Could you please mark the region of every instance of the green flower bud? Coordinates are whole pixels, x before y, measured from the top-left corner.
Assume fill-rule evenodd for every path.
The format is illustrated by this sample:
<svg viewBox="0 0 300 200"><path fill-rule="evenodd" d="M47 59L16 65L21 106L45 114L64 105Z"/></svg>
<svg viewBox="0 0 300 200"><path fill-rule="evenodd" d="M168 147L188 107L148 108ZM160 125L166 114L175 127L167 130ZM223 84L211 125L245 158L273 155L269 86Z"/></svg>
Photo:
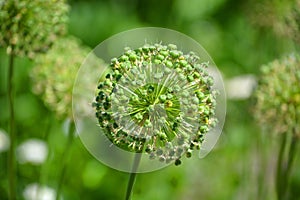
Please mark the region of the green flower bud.
<svg viewBox="0 0 300 200"><path fill-rule="evenodd" d="M171 53L170 54L172 58L177 58L181 55L180 54L178 51L174 50L169 52Z"/></svg>
<svg viewBox="0 0 300 200"><path fill-rule="evenodd" d="M173 65L174 64L170 61L166 61L165 63L168 68L165 69L167 69L172 67Z"/></svg>
<svg viewBox="0 0 300 200"><path fill-rule="evenodd" d="M177 166L181 164L181 161L178 159L175 160L175 165Z"/></svg>
<svg viewBox="0 0 300 200"><path fill-rule="evenodd" d="M189 158L192 156L192 150L190 149L188 149L186 153L186 157Z"/></svg>
<svg viewBox="0 0 300 200"><path fill-rule="evenodd" d="M163 55L157 55L157 59L161 61L165 58L164 57Z"/></svg>
<svg viewBox="0 0 300 200"><path fill-rule="evenodd" d="M164 103L166 101L167 97L166 95L160 95L159 98L162 103Z"/></svg>
<svg viewBox="0 0 300 200"><path fill-rule="evenodd" d="M177 48L177 46L173 44L169 44L168 47L170 50L176 50Z"/></svg>

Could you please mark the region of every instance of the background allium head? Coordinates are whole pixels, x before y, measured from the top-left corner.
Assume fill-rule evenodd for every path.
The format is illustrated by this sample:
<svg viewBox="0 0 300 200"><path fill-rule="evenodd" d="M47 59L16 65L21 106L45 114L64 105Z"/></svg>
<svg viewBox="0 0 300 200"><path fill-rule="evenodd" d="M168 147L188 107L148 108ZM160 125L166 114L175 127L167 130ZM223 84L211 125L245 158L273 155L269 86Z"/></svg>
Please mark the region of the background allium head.
<svg viewBox="0 0 300 200"><path fill-rule="evenodd" d="M63 34L66 30L65 24L68 18L67 14L69 9L64 0L3 0L5 1L0 3L0 45L6 47L9 54L13 53L20 56L27 56L32 58L36 52L43 52L47 51L58 36Z"/></svg>
<svg viewBox="0 0 300 200"><path fill-rule="evenodd" d="M35 62L35 67L32 72L32 77L34 84L33 90L35 94L41 95L45 103L51 110L55 111L57 115L61 118L65 118L67 117L72 118L72 94L73 84L75 80L77 72L85 58L90 51L90 49L81 45L80 44L79 40L73 37L68 37L57 40L47 54L40 54L36 57Z"/></svg>
<svg viewBox="0 0 300 200"><path fill-rule="evenodd" d="M291 0L287 1L275 0L266 0L261 2L257 3L257 7L254 12L251 10L254 22L260 26L273 29L274 32L280 36L288 37L299 43L300 43L300 0Z"/></svg>
<svg viewBox="0 0 300 200"><path fill-rule="evenodd" d="M199 57L193 52L186 54L177 49L177 46L172 44L166 45L159 44L147 45L147 44L140 48L132 50L129 48L125 48L125 52L117 58L112 58L110 66L110 72L105 75L104 80L99 83L98 90L94 104L99 124L112 143L119 147L128 151L140 153L145 152L149 154L150 158L156 159L168 163L174 160L176 165L181 163L180 159L184 154L189 158L194 148L199 149L203 140L203 136L215 125L217 121L215 117L216 95L216 91L212 89L213 79L206 71L208 63L199 63Z"/></svg>
<svg viewBox="0 0 300 200"><path fill-rule="evenodd" d="M276 133L284 133L292 130L293 128L298 133L300 133L300 70L300 57L296 54L292 54L280 60L276 60L266 65L262 66L262 74L255 94L257 102L255 108L255 116L263 128Z"/></svg>

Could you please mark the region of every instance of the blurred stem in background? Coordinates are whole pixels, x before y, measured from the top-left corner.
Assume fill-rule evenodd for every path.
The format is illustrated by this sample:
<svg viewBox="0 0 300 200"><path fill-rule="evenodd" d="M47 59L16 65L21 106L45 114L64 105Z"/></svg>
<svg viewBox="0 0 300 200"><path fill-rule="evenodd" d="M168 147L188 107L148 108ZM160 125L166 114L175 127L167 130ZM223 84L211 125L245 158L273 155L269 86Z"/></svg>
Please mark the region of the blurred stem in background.
<svg viewBox="0 0 300 200"><path fill-rule="evenodd" d="M63 183L65 178L66 170L68 166L69 161L71 152L71 148L75 134L75 125L73 119L72 119L68 127L68 140L66 146L62 155L62 159L61 164L62 162L61 170L58 177L58 181L56 195L56 200L59 200L61 194Z"/></svg>
<svg viewBox="0 0 300 200"><path fill-rule="evenodd" d="M281 137L283 137L280 149L278 156L277 170L276 179L276 183L277 199L280 200L288 200L289 198L290 178L293 165L296 156L296 152L298 140L298 136L296 135L295 128L294 131L291 135L292 135L290 140L291 141L287 140L287 134L285 134ZM286 144L290 142L289 146Z"/></svg>
<svg viewBox="0 0 300 200"><path fill-rule="evenodd" d="M266 141L264 140L264 136L266 135L262 135L262 136L258 138L256 148L257 149L256 154L259 155L258 158L258 162L261 169L268 169L268 165L269 159L268 161L269 152L270 154L269 148L265 148L266 146L270 147L270 144ZM265 170L258 170L257 173L257 193L255 197L258 200L263 200L267 199L268 195L267 192L268 188L265 186L268 185L266 174L268 172Z"/></svg>
<svg viewBox="0 0 300 200"><path fill-rule="evenodd" d="M49 140L49 136L51 128L52 120L50 112L45 115L47 117L46 122L45 131L43 131L44 133L43 139L44 141L48 141ZM44 186L45 184L44 178L45 174L47 174L45 169L46 167L47 162L44 162L41 167L38 174L37 181L40 185ZM40 195L40 190L38 190L35 195L35 199L38 199ZM50 157L48 153L48 161Z"/></svg>
<svg viewBox="0 0 300 200"><path fill-rule="evenodd" d="M13 82L14 62L15 55L13 50L14 48L12 45L12 50L9 58L8 75L8 94L9 108L10 118L9 125L10 139L10 143L8 163L9 184L9 197L11 200L15 200L16 198L16 179L15 174L16 176L15 168L16 170L15 163L15 139L16 141L15 133L15 129L14 108L14 86Z"/></svg>
<svg viewBox="0 0 300 200"><path fill-rule="evenodd" d="M282 192L283 188L283 183L281 179L285 177L283 177L283 162L284 152L286 145L287 138L287 134L283 134L281 139L281 143L280 148L278 153L276 177L276 188L277 196L278 198L282 196L281 194L284 192Z"/></svg>
<svg viewBox="0 0 300 200"><path fill-rule="evenodd" d="M296 156L297 150L297 146L299 138L299 134L297 130L297 126L294 126L291 130L286 133L284 133L282 137L282 141L279 152L278 157L277 165L276 184L277 199L280 200L286 200L290 199L290 180L294 162ZM294 123L296 124L298 123L297 118L297 107L293 105L291 105L296 112L295 111L294 118Z"/></svg>

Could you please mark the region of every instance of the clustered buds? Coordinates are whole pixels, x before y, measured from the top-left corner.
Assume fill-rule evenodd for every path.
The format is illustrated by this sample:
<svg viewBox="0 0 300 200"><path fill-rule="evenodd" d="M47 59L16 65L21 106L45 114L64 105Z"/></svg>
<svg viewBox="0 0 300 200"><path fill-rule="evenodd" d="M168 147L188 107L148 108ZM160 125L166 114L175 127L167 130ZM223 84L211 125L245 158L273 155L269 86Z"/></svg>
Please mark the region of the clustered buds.
<svg viewBox="0 0 300 200"><path fill-rule="evenodd" d="M41 96L47 106L56 113L59 118L72 118L72 94L73 86L76 76L77 72L85 58L90 51L90 49L81 45L79 40L73 37L69 37L65 38L58 39L53 45L47 54L40 54L36 56L35 61L35 66L32 71L31 75L33 82L33 92Z"/></svg>
<svg viewBox="0 0 300 200"><path fill-rule="evenodd" d="M256 118L262 127L275 133L285 133L293 130L300 133L300 63L300 57L296 54L292 54L279 60L276 60L266 65L262 66L262 75L255 93L256 101L255 109L254 110Z"/></svg>
<svg viewBox="0 0 300 200"><path fill-rule="evenodd" d="M65 2L65 0L5 0L0 2L0 46L7 47L7 52L10 54L15 54L21 56L27 56L31 58L38 52L43 52L47 51L58 36L63 34L66 30L65 24L67 20L68 6Z"/></svg>
<svg viewBox="0 0 300 200"><path fill-rule="evenodd" d="M266 0L257 3L257 8L251 12L254 19L255 24L267 28L271 28L277 35L291 38L298 43L300 43L300 21L299 23L300 15L300 0L292 0L288 1L272 0L273 1Z"/></svg>
<svg viewBox="0 0 300 200"><path fill-rule="evenodd" d="M105 75L98 86L98 91L93 105L96 110L96 116L102 129L111 142L115 145L125 150L138 153L146 152L151 159L158 159L159 161L168 163L174 160L176 165L180 165L182 156L191 157L193 149L199 149L204 139L204 135L217 123L215 116L216 99L217 91L212 89L213 79L207 72L208 62L199 63L199 57L193 52L186 54L177 49L177 45L171 44L167 45L157 44L149 45L147 44L142 47L133 50L129 48L125 48L125 52L117 58L112 58L110 66L110 72Z"/></svg>

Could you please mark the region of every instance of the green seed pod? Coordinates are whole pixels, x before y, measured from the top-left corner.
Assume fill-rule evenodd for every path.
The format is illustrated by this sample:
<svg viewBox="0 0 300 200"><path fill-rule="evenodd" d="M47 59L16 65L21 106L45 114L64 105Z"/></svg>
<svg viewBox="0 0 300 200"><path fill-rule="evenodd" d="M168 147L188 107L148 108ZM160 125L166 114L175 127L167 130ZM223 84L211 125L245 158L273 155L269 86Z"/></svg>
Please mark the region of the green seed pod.
<svg viewBox="0 0 300 200"><path fill-rule="evenodd" d="M191 53L185 54L177 49L176 45L172 44L167 45L157 44L152 45L146 45L133 51L136 53L132 56L129 49L117 58L112 59L110 73L105 75L106 80L100 82L98 88L98 95L94 98L97 104L99 99L103 99L104 102L97 105L96 111L99 124L107 137L113 144L127 151L138 153L147 153L151 159L155 159L166 163L174 161L175 165L181 164L180 158L186 153L187 157L191 156L193 150L188 148L192 146L199 149L203 141L202 136L208 132L212 126L207 121L216 121L213 114L216 106L206 100L209 98L214 101L216 96L210 86L211 83L201 83L199 77L205 80L214 80L208 74L203 66L196 57L195 53ZM193 72L195 65L199 65L196 77ZM113 98L109 103L103 96ZM116 80L116 73L122 76ZM116 124L115 129L108 124ZM105 115L111 116L108 120ZM203 106L203 111L198 107ZM108 121L104 123L103 118Z"/></svg>
<svg viewBox="0 0 300 200"><path fill-rule="evenodd" d="M165 58L164 57L163 55L157 55L157 59L161 61Z"/></svg>
<svg viewBox="0 0 300 200"><path fill-rule="evenodd" d="M172 67L173 65L174 64L170 61L166 61L165 63L168 68L167 69Z"/></svg>
<svg viewBox="0 0 300 200"><path fill-rule="evenodd" d="M181 164L181 163L180 159L176 159L175 162L176 167L177 166Z"/></svg>

